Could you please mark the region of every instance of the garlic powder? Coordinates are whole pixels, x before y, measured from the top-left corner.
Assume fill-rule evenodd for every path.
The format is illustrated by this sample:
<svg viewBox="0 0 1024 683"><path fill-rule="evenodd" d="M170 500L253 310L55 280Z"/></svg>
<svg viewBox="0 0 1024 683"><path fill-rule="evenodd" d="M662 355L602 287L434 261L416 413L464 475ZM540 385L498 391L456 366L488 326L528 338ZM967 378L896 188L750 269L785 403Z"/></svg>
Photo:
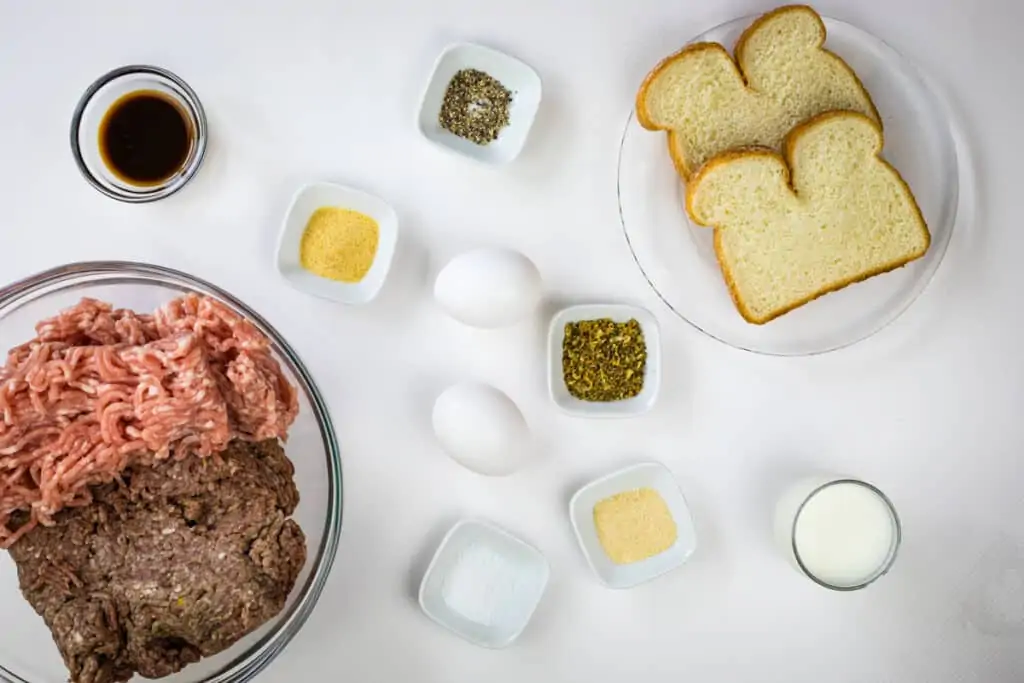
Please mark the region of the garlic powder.
<svg viewBox="0 0 1024 683"><path fill-rule="evenodd" d="M646 487L626 491L604 499L596 504L593 511L594 521L601 546L610 559L617 564L628 564L644 560L668 550L676 542L678 535L676 524L666 503L657 491Z"/></svg>

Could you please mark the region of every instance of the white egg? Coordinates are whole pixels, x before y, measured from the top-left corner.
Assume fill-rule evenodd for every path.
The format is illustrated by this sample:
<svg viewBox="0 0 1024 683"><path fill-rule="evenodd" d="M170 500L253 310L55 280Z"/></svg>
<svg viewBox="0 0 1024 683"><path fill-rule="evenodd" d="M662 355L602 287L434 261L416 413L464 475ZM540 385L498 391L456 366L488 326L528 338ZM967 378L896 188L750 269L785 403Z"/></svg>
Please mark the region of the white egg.
<svg viewBox="0 0 1024 683"><path fill-rule="evenodd" d="M528 426L518 407L506 394L491 386L478 383L463 383L448 388L436 400L432 416L433 427L438 441L449 456L472 471L485 475L496 476L511 474L520 468L527 458L530 439Z"/></svg>
<svg viewBox="0 0 1024 683"><path fill-rule="evenodd" d="M485 328L503 327L516 323L531 313L536 307L541 294L541 278L536 266L528 258L516 251L500 248L485 248L464 253L451 260L440 272L435 282L434 296L444 310L454 318L468 325Z"/></svg>

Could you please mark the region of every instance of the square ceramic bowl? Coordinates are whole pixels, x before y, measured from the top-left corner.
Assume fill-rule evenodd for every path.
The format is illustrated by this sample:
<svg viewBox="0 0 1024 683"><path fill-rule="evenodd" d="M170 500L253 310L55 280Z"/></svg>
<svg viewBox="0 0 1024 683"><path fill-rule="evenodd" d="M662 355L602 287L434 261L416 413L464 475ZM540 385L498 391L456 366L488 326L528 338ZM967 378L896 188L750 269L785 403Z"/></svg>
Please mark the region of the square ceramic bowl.
<svg viewBox="0 0 1024 683"><path fill-rule="evenodd" d="M685 563L696 549L696 535L691 514L684 497L671 472L660 463L645 463L626 468L600 478L583 487L571 498L570 515L573 527L581 548L589 564L599 579L609 587L619 589L630 588L660 576ZM627 564L617 564L609 558L600 542L594 518L594 508L603 499L638 488L649 488L655 490L665 502L676 524L677 538L674 544L665 551L644 560Z"/></svg>
<svg viewBox="0 0 1024 683"><path fill-rule="evenodd" d="M621 304L587 304L567 307L555 314L550 324L548 336L548 386L551 399L564 411L575 416L601 418L627 417L647 412L655 403L661 384L661 347L659 326L653 314L642 308ZM635 318L640 325L647 349L647 358L643 388L640 394L632 398L613 402L588 402L572 396L565 384L562 371L562 353L565 325L571 322L608 318L620 324Z"/></svg>
<svg viewBox="0 0 1024 683"><path fill-rule="evenodd" d="M452 44L444 50L436 62L431 76L421 100L418 116L418 128L424 137L446 150L489 164L501 164L509 162L518 156L524 145L540 104L542 92L542 82L536 71L522 61L493 49L469 43ZM479 145L451 133L441 127L438 120L447 87L456 73L464 69L477 69L492 76L513 93L508 125L500 132L496 140L486 145Z"/></svg>
<svg viewBox="0 0 1024 683"><path fill-rule="evenodd" d="M315 183L303 187L294 195L281 229L276 256L276 265L279 272L293 287L315 296L345 304L362 304L371 301L381 289L391 265L398 237L398 220L395 211L381 199L356 189L329 183ZM321 207L339 207L356 211L371 217L379 224L379 238L377 251L369 271L359 282L347 283L320 277L304 269L300 262L299 248L302 236L313 213Z"/></svg>
<svg viewBox="0 0 1024 683"><path fill-rule="evenodd" d="M465 520L457 523L447 534L436 552L420 586L419 602L423 611L430 619L476 645L488 648L502 648L512 643L524 630L541 599L549 578L549 566L543 555L533 547L495 526L481 521ZM495 600L488 580L503 580L511 584L510 594Z"/></svg>

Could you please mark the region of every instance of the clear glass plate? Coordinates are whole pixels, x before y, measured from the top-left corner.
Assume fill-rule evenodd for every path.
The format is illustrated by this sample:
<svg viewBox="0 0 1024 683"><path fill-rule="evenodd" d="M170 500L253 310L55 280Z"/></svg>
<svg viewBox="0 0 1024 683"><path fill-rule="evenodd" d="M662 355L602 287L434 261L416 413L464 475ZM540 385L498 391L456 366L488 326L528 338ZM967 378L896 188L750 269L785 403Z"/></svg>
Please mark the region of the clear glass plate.
<svg viewBox="0 0 1024 683"><path fill-rule="evenodd" d="M825 353L861 341L893 322L924 291L943 258L955 225L970 218L973 195L965 146L944 99L937 94L919 70L881 40L847 23L825 18L828 35L826 47L846 60L860 76L880 113L885 135L884 157L897 168L913 190L932 235L931 247L924 257L904 267L825 296L764 325L748 324L738 313L727 291L713 249L712 230L691 223L684 209L685 188L671 164L664 133L644 130L631 112L621 142L618 171L618 193L621 222L630 248L646 280L674 313L704 333L734 347L758 353L791 356ZM716 41L731 48L755 16L727 22L697 37L693 41Z"/></svg>
<svg viewBox="0 0 1024 683"><path fill-rule="evenodd" d="M341 527L342 505L341 461L337 440L326 404L310 374L290 345L268 322L234 296L216 286L181 272L146 264L122 262L95 262L66 265L0 289L0 359L6 359L6 350L33 337L35 323L77 303L83 297L93 297L139 311L150 311L183 293L194 292L213 297L253 322L271 341L272 352L290 382L299 389L299 413L290 430L286 450L295 467L294 479L301 498L294 517L307 537L307 562L283 610L273 619L220 654L186 667L182 672L159 680L169 683L245 683L266 667L299 631L313 609L323 589L335 557ZM6 550L0 552L0 681L16 683L62 683L69 675L47 627L20 593L17 571Z"/></svg>

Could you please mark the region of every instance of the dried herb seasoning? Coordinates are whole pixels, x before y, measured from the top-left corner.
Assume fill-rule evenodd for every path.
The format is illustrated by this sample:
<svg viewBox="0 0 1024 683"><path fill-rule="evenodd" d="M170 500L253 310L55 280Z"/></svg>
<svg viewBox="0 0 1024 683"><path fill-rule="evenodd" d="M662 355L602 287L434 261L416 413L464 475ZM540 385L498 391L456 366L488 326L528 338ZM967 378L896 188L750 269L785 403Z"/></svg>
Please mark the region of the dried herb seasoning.
<svg viewBox="0 0 1024 683"><path fill-rule="evenodd" d="M640 324L634 318L622 324L607 318L572 322L565 324L562 354L563 379L570 394L578 399L591 402L609 402L623 400L637 396L642 391L647 358L646 344Z"/></svg>
<svg viewBox="0 0 1024 683"><path fill-rule="evenodd" d="M480 145L485 145L495 140L502 129L508 125L512 93L497 80L484 72L474 69L464 69L456 73L447 86L439 116L439 126L452 133Z"/></svg>

